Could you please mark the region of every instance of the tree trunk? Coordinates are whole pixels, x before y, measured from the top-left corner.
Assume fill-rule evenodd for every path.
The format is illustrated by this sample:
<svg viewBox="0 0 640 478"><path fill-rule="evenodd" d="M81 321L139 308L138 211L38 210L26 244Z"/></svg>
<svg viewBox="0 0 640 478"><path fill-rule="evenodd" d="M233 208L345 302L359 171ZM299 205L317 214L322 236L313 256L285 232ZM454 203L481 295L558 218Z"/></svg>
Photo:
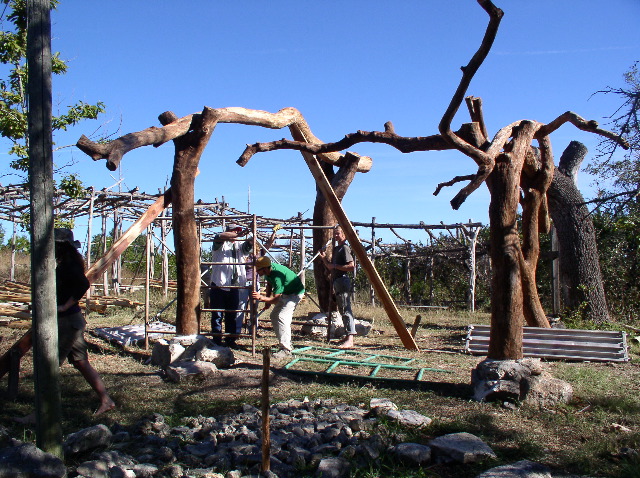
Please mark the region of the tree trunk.
<svg viewBox="0 0 640 478"><path fill-rule="evenodd" d="M548 192L550 213L557 231L559 242L560 280L564 307L572 310L579 310L585 303L584 318L599 323L607 322L609 318L599 262L595 232L589 211L577 186L577 173L588 149L578 141L572 141L562 154L559 165L555 170L552 182Z"/></svg>
<svg viewBox="0 0 640 478"><path fill-rule="evenodd" d="M30 2L28 10L27 57L29 65L27 86L29 103L28 117L30 209L31 219L31 268L34 363L36 419L36 446L47 452L62 458L61 399L59 377L54 247L53 228L53 162L52 135L51 30L50 5L48 1L39 0Z"/></svg>
<svg viewBox="0 0 640 478"><path fill-rule="evenodd" d="M215 111L205 107L201 115L194 115L192 127L188 133L174 140L175 150L174 166L171 180L174 240L178 286L177 293L176 331L178 334L191 335L198 333L197 315L200 304L200 251L194 211L194 184L200 158L217 123ZM178 118L170 111L160 115L160 122L165 125L174 121Z"/></svg>
<svg viewBox="0 0 640 478"><path fill-rule="evenodd" d="M523 303L520 263L521 250L516 218L519 193L520 174L511 170L513 164L508 161L501 161L499 157L493 171L486 181L491 194L489 210L490 228L490 253L492 262L491 328L488 358L497 359L522 359L522 335L523 317L522 313Z"/></svg>
<svg viewBox="0 0 640 478"><path fill-rule="evenodd" d="M333 165L322 162L320 164L338 199L342 201L357 171L358 159L347 154L345 158L347 163L334 173ZM314 275L320 308L323 312L328 312L334 309L331 291L331 274L319 257L314 263ZM316 191L316 199L314 207L313 224L317 226L332 226L336 224L336 219L321 191L317 186ZM314 251L318 251L328 243L333 235L333 231L329 229L313 229L313 243ZM327 248L328 257L333 257L332 242Z"/></svg>

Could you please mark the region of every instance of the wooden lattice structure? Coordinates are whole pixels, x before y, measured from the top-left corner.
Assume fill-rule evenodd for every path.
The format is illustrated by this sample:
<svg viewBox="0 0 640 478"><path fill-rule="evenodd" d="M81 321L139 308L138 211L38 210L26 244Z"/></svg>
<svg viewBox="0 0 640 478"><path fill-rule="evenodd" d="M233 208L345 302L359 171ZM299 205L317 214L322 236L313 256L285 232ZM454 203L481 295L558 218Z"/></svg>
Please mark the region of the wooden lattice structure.
<svg viewBox="0 0 640 478"><path fill-rule="evenodd" d="M474 311L475 269L475 249L478 231L483 224L475 222L460 224L378 224L373 217L371 222L353 222L354 227L360 228L360 241L366 245L372 260L393 255L409 262L418 258L426 251L414 248L415 242L404 238L399 231L408 230L420 230L426 232L430 253L458 255L469 264L469 281L468 308ZM87 236L81 241L85 243L84 251L88 267L106 251L94 251L88 244L100 233L103 245L107 244L107 236L115 243L129 224L137 221L160 196L141 192L136 189L127 192L96 189L89 187L84 194L77 197L69 197L61 189L55 192L54 214L59 219L73 220L76 224L86 226ZM317 256L312 247L311 231L321 226L314 226L312 219L304 218L299 214L288 219L255 216L257 246L261 248L276 224L280 228L270 254L275 258L280 253L288 260L287 266L293 267L293 257L297 256L297 266L303 282L307 268L311 267ZM223 200L212 202L197 201L194 206L203 252L207 251L206 243L230 220L252 229L254 216L231 206ZM172 231L171 210L170 204L150 225L148 231L153 239L151 246L151 262L159 255L163 263L161 279L153 278L153 266L150 270L152 285L162 285L165 297L173 282L169 279L167 254L172 253L167 237ZM26 183L0 187L0 220L13 223L13 235L17 234L18 227L29 210L29 191ZM103 295L118 295L121 289L131 287L126 285L122 276L122 265L117 261L111 269L111 278L105 271L101 285L97 285ZM455 231L454 237L462 237L459 248L447 249L441 246L435 231ZM383 243L375 231L381 229L390 230L400 241L395 243ZM374 303L374 289L370 288L370 302ZM364 238L366 229L370 231L370 239ZM12 280L14 275L12 262Z"/></svg>

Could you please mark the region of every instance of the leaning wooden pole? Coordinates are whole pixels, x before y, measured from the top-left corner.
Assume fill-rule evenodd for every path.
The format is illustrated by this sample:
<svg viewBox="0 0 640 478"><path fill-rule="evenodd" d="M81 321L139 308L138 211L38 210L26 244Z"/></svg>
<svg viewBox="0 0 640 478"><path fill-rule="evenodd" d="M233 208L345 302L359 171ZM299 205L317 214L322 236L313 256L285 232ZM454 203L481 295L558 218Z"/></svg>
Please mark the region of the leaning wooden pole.
<svg viewBox="0 0 640 478"><path fill-rule="evenodd" d="M418 350L418 346L408 330L391 296L361 243L351 222L348 218L341 204L315 156L310 153L301 152L319 188L325 197L328 204L343 230L355 255L359 261L397 332L403 344L407 349ZM306 141L304 134L297 125L293 124L289 127L295 141Z"/></svg>

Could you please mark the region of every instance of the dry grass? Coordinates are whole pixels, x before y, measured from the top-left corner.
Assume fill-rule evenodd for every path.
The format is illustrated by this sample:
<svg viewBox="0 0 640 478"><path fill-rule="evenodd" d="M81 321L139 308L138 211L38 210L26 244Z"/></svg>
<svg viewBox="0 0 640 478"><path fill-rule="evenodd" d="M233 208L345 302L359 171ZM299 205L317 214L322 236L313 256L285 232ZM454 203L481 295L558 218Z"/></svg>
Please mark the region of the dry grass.
<svg viewBox="0 0 640 478"><path fill-rule="evenodd" d="M471 323L487 323L488 315L459 312L420 312L423 318L417 336L420 353L404 349L383 310L357 305L355 312L358 318L373 320L375 329L369 336L357 338L357 351L415 359L412 365L448 370L427 374L421 383L410 380L405 382L373 381L354 376L334 378L293 374L282 370L282 363L274 363L270 400L330 397L353 404L367 404L373 397L386 397L396 402L400 408L412 409L433 418L433 425L419 433L406 432L411 440L426 443L430 438L451 432L466 431L475 434L487 442L499 456L498 464L527 458L544 463L566 472L595 476L632 476L638 463L619 455L624 447L638 448L640 444L640 373L638 349L633 350L631 363L617 364L549 362L546 367L554 376L570 381L576 396L571 404L543 410L523 406L510 410L493 403L478 403L471 400L470 372L481 358L461 353L466 326ZM89 335L92 348L92 362L104 379L119 408L97 420L90 413L96 405L95 397L81 377L68 364L62 367L63 426L65 434L98 422L132 424L144 415L155 412L165 415L176 424L184 416L211 415L235 410L240 403L259 404L262 356L250 354L249 340L241 341L245 349L237 353L238 365L207 381L176 384L165 381L154 366L144 364L150 352L134 347L120 348ZM4 405L0 411L0 424L9 428L16 437L33 440L33 429L12 422L13 417L25 415L31 410L34 396L31 353L23 361L20 391L17 401L7 400L5 381L0 392ZM478 466L436 466L416 472L393 468L358 471L357 476L413 476L472 477L492 464ZM142 313L123 310L106 316L91 315L89 328L142 322ZM0 352L4 352L25 330L0 326ZM276 343L267 322L262 322L256 350ZM299 335L299 326L294 328L294 345L321 347L326 344L319 338L312 339ZM296 319L302 319L317 311L311 301L304 301L297 310ZM402 314L410 327L418 312L403 309ZM151 313L158 311L164 304L158 299ZM630 428L631 432L615 430L615 424ZM162 316L171 318L171 308ZM363 375L354 368L348 372ZM315 364L317 371L322 371L322 366Z"/></svg>

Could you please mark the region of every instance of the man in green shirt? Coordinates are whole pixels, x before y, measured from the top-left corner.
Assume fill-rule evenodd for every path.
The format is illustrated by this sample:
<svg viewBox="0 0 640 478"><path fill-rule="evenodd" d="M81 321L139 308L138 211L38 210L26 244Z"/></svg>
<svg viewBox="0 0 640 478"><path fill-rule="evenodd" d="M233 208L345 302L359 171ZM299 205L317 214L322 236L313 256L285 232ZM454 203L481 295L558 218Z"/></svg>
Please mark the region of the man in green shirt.
<svg viewBox="0 0 640 478"><path fill-rule="evenodd" d="M293 314L305 291L301 280L295 273L286 267L276 263L272 263L268 257L262 256L256 260L255 267L258 274L265 277L267 283L266 294L262 294L258 291L252 293L252 298L265 303L265 309L275 304L270 316L273 328L279 342L279 346L285 353L290 353L292 349L291 340L291 325Z"/></svg>

